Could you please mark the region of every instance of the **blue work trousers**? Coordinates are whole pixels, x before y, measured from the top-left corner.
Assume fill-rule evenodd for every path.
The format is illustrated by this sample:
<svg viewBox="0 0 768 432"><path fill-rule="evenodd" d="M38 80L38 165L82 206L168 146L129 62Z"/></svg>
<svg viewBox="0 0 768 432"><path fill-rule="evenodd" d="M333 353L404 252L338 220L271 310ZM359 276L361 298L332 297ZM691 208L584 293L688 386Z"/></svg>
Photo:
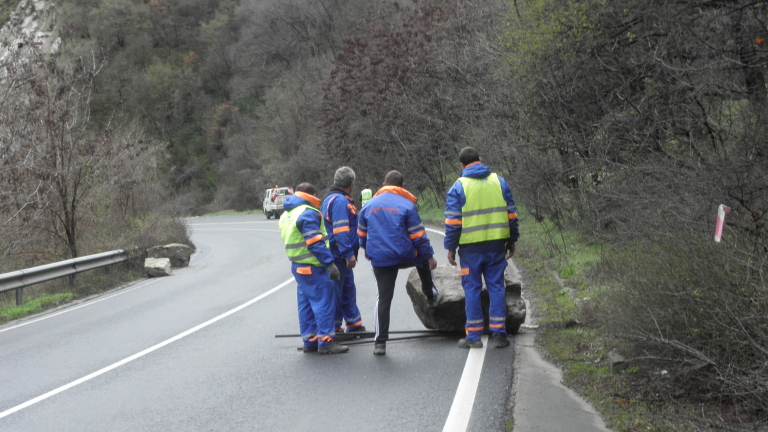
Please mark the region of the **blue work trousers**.
<svg viewBox="0 0 768 432"><path fill-rule="evenodd" d="M298 312L301 336L305 347L316 346L323 346L335 339L335 329L333 321L336 308L334 295L335 291L333 281L330 280L329 273L325 268L306 264L292 263L292 272L297 283L297 290Z"/></svg>
<svg viewBox="0 0 768 432"><path fill-rule="evenodd" d="M492 335L501 334L506 334L505 322L506 312L504 274L507 264L505 252L480 252L462 253L460 245L459 252L462 285L465 293L465 308L467 319L465 328L467 340L479 340L484 330L484 316L481 299L481 295L484 277L490 300L489 313L489 329Z"/></svg>
<svg viewBox="0 0 768 432"><path fill-rule="evenodd" d="M336 306L334 323L337 331L341 328L343 321L346 321L346 332L353 331L362 325L361 314L356 303L356 289L353 270L347 267L346 260L334 261L341 274L340 280L334 281L335 289L335 302Z"/></svg>

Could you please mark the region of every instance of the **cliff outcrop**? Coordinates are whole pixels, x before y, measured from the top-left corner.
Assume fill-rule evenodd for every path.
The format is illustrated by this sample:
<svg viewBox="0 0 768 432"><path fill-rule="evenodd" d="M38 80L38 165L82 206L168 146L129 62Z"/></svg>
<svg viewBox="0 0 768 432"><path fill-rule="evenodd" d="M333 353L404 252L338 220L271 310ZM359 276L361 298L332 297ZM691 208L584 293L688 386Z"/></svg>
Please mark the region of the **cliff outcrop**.
<svg viewBox="0 0 768 432"><path fill-rule="evenodd" d="M14 42L19 40L25 35L41 45L43 52L53 52L57 50L61 42L56 24L57 12L56 3L43 0L38 1L26 0L21 0L0 30L0 41Z"/></svg>

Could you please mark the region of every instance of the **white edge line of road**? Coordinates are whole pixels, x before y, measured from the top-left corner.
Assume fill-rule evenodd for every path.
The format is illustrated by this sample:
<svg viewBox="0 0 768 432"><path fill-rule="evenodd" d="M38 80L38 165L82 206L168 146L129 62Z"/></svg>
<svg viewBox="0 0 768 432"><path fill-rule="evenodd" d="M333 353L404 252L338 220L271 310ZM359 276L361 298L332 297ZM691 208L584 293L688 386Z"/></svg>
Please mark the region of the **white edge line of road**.
<svg viewBox="0 0 768 432"><path fill-rule="evenodd" d="M484 346L480 349L470 349L460 381L448 416L444 425L443 432L466 432L472 412L482 370L489 336L485 335L481 337ZM428 228L424 229L445 236L444 232Z"/></svg>
<svg viewBox="0 0 768 432"><path fill-rule="evenodd" d="M477 349L470 349L460 381L448 416L444 425L443 432L465 432L468 426L471 415L478 386L481 375L485 355L487 350L488 336L484 334L481 338L484 347Z"/></svg>
<svg viewBox="0 0 768 432"><path fill-rule="evenodd" d="M220 229L206 228L197 228L191 227L192 230L196 232L222 231L251 231L274 232L281 232L278 230L256 229L238 229L224 228Z"/></svg>
<svg viewBox="0 0 768 432"><path fill-rule="evenodd" d="M441 231L429 228L425 228L426 231L433 232L444 236L446 234L442 231Z"/></svg>
<svg viewBox="0 0 768 432"><path fill-rule="evenodd" d="M191 222L188 224L192 227L196 226L209 225L224 225L235 224L239 225L248 224L260 224L271 223L273 224L277 221L250 221L248 222L220 222L212 223L214 222L209 223L205 222L201 223L195 223Z"/></svg>
<svg viewBox="0 0 768 432"><path fill-rule="evenodd" d="M131 288L124 289L117 293L92 301L87 302L81 305L73 307L35 319L3 329L0 329L0 333L11 330L44 320L66 313L101 302L146 286L154 282L159 279L153 279L155 280L144 281Z"/></svg>
<svg viewBox="0 0 768 432"><path fill-rule="evenodd" d="M37 403L108 372L170 344L183 338L247 307L253 304L275 292L294 281L293 277L279 285L249 301L205 322L175 336L133 355L72 382L0 413L0 419Z"/></svg>

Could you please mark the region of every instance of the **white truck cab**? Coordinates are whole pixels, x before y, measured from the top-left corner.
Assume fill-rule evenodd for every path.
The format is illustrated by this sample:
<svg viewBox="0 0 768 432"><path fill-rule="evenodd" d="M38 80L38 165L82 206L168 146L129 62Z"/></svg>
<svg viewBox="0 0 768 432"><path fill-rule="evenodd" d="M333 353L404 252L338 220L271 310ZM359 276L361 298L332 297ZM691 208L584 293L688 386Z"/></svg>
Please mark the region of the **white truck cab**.
<svg viewBox="0 0 768 432"><path fill-rule="evenodd" d="M265 192L263 204L263 211L267 218L268 219L272 217L277 218L283 213L283 203L286 197L295 193L291 187L277 187L275 188L267 189Z"/></svg>

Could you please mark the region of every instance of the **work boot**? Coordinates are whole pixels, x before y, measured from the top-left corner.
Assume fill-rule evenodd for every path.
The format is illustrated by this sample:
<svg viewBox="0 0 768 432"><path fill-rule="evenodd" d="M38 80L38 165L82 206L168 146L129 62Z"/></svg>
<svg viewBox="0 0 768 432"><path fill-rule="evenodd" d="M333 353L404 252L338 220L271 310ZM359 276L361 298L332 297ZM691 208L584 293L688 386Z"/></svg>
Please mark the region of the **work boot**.
<svg viewBox="0 0 768 432"><path fill-rule="evenodd" d="M482 348L483 344L481 340L468 340L465 338L463 338L459 340L458 345L459 348L463 348L467 349L472 348Z"/></svg>
<svg viewBox="0 0 768 432"><path fill-rule="evenodd" d="M374 347L373 355L385 355L386 353L386 345L382 343L376 343Z"/></svg>
<svg viewBox="0 0 768 432"><path fill-rule="evenodd" d="M349 346L339 344L336 340L333 340L328 343L318 348L318 352L322 354L334 354L345 353L349 351Z"/></svg>
<svg viewBox="0 0 768 432"><path fill-rule="evenodd" d="M312 345L314 346L304 346L303 348L303 352L306 353L313 353L318 351L318 346L316 345Z"/></svg>
<svg viewBox="0 0 768 432"><path fill-rule="evenodd" d="M499 333L492 337L494 344L495 349L496 348L504 348L510 345L510 342L506 334L500 333Z"/></svg>
<svg viewBox="0 0 768 432"><path fill-rule="evenodd" d="M359 332L361 333L366 331L366 329L365 327L361 325L361 326L351 329L347 329L346 333L354 333Z"/></svg>

